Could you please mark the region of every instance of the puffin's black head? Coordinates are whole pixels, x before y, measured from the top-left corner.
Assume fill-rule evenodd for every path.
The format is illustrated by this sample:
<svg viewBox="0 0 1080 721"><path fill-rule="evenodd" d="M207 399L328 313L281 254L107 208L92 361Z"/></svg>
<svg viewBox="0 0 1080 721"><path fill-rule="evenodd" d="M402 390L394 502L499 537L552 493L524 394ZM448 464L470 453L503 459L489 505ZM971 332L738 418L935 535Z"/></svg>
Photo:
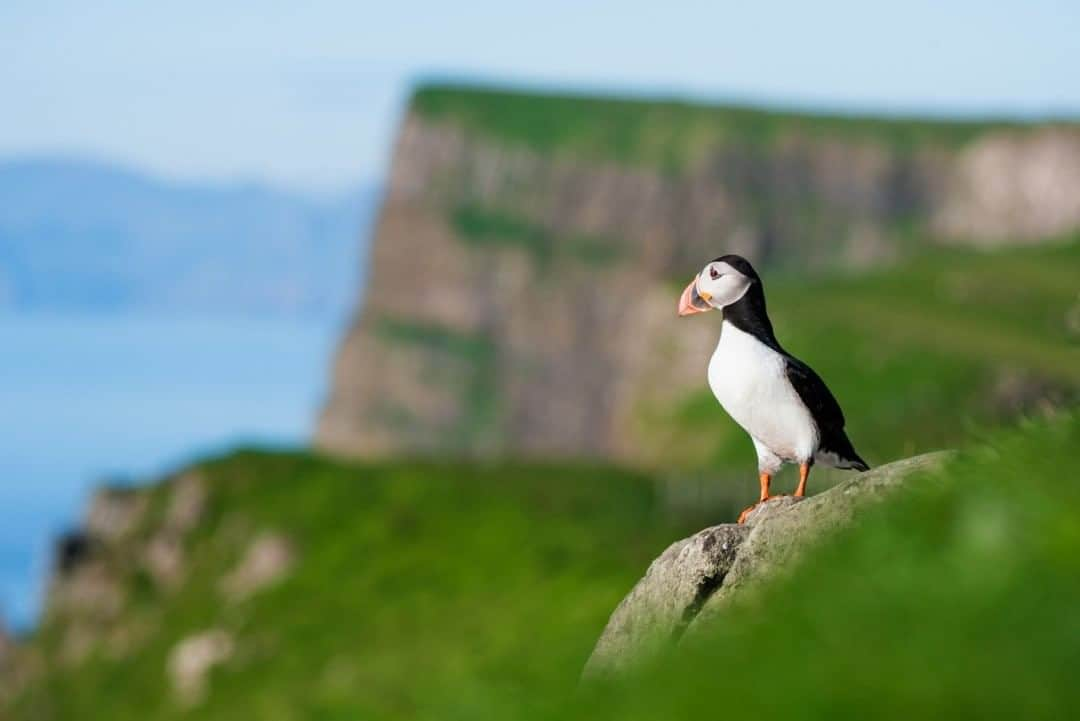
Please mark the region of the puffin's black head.
<svg viewBox="0 0 1080 721"><path fill-rule="evenodd" d="M679 316L684 316L726 307L740 300L754 284L760 284L760 278L750 263L743 257L731 254L719 257L708 263L695 277L683 292L679 302L678 310Z"/></svg>

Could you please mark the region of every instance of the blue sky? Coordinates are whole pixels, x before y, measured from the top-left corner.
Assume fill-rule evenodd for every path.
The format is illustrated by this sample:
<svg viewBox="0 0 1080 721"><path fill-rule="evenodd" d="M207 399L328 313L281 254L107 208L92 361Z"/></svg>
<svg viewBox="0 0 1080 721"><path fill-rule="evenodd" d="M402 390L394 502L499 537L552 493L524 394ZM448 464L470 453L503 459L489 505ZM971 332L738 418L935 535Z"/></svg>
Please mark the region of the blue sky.
<svg viewBox="0 0 1080 721"><path fill-rule="evenodd" d="M1080 115L1080 3L1069 1L988 2L915 0L883 7L863 1L782 2L543 2L526 7L506 2L209 2L122 2L71 0L6 0L0 4L0 157L33 153L74 153L132 165L170 178L215 181L254 180L312 192L339 191L382 175L395 123L412 81L423 76L464 76L512 80L547 86L598 88L842 109L943 114Z"/></svg>

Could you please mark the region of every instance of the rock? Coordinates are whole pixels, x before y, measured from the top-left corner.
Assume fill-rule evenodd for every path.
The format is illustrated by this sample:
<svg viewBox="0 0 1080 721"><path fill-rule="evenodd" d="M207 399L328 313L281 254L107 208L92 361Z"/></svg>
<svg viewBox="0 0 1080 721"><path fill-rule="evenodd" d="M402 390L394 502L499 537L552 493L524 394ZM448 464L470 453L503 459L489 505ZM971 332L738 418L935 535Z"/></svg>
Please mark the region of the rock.
<svg viewBox="0 0 1080 721"><path fill-rule="evenodd" d="M692 625L701 628L710 616L718 613L733 596L790 569L801 553L820 537L849 523L858 508L868 503L880 500L913 473L940 465L949 454L940 452L918 456L884 465L864 474L859 474L823 493L793 505L768 504L748 518L750 531L723 583L707 600Z"/></svg>
<svg viewBox="0 0 1080 721"><path fill-rule="evenodd" d="M113 570L102 558L92 558L81 561L78 566L57 572L52 578L47 598L47 616L59 615L69 618L78 618L102 621L115 618L123 608L125 595L122 585Z"/></svg>
<svg viewBox="0 0 1080 721"><path fill-rule="evenodd" d="M53 553L53 562L55 573L62 577L74 573L78 568L87 563L93 558L95 550L93 538L87 533L80 531L73 531L61 535L56 541Z"/></svg>
<svg viewBox="0 0 1080 721"><path fill-rule="evenodd" d="M1058 236L1072 231L1080 222L1080 135L1064 127L1050 127L1033 132L1029 130L1011 130L988 133L966 147L952 167L943 191L941 204L933 218L934 229L953 240L988 247Z"/></svg>
<svg viewBox="0 0 1080 721"><path fill-rule="evenodd" d="M207 692L207 675L213 667L225 662L232 656L235 645L232 635L220 629L210 629L183 639L175 645L169 655L167 666L167 672L178 701L185 706L193 706L203 701Z"/></svg>
<svg viewBox="0 0 1080 721"><path fill-rule="evenodd" d="M161 589L174 590L181 585L185 577L185 558L184 537L199 524L205 512L208 497L205 480L198 471L188 471L173 480L163 522L160 527L146 543L141 552L140 562Z"/></svg>
<svg viewBox="0 0 1080 721"><path fill-rule="evenodd" d="M10 634L1 619L0 622L0 718L8 718L4 714L4 705L21 692L24 687L41 675L44 666L41 650L21 641Z"/></svg>
<svg viewBox="0 0 1080 721"><path fill-rule="evenodd" d="M285 576L293 564L295 556L292 544L282 534L264 532L252 541L240 563L222 579L221 589L225 596L233 601L242 601L258 591L278 581Z"/></svg>
<svg viewBox="0 0 1080 721"><path fill-rule="evenodd" d="M175 534L182 535L194 528L202 518L206 506L207 498L206 484L201 474L196 471L189 471L173 481L173 488L166 514L164 530Z"/></svg>
<svg viewBox="0 0 1080 721"><path fill-rule="evenodd" d="M159 532L147 544L142 554L142 564L160 588L167 590L175 589L182 583L184 576L184 551L182 541L175 534L167 532Z"/></svg>
<svg viewBox="0 0 1080 721"><path fill-rule="evenodd" d="M95 648L100 638L99 629L80 620L65 624L59 649L58 658L62 664L68 667L76 667L84 662Z"/></svg>
<svg viewBox="0 0 1080 721"><path fill-rule="evenodd" d="M595 677L623 671L642 655L649 655L678 640L703 603L722 582L735 559L737 550L749 531L749 527L730 524L708 528L671 545L650 566L645 576L616 609L585 668L584 676Z"/></svg>
<svg viewBox="0 0 1080 721"><path fill-rule="evenodd" d="M122 539L134 530L142 518L148 504L148 495L133 489L117 488L105 488L98 491L93 498L86 516L85 531L90 536L110 543Z"/></svg>
<svg viewBox="0 0 1080 721"><path fill-rule="evenodd" d="M735 596L747 593L750 588L793 567L799 555L814 541L849 522L859 507L879 500L914 472L938 466L947 457L947 453L931 453L885 465L854 477L816 496L807 498L780 497L758 507L743 525L725 524L709 528L672 545L651 564L645 576L615 610L584 668L583 678L592 679L622 675L688 636L695 636Z"/></svg>

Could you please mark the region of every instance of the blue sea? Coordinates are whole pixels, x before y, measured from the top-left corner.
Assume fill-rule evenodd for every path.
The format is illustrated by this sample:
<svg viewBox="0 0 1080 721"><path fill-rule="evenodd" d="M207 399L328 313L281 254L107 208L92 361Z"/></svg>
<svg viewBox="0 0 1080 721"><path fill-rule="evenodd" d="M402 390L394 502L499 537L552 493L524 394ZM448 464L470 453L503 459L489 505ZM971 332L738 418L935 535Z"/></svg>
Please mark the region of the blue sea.
<svg viewBox="0 0 1080 721"><path fill-rule="evenodd" d="M34 623L48 569L53 538L78 525L91 491L102 482L144 483L197 457L243 443L287 447L302 446L310 436L327 383L332 354L341 329L336 322L99 315L0 314L0 614L9 627L26 628Z"/></svg>

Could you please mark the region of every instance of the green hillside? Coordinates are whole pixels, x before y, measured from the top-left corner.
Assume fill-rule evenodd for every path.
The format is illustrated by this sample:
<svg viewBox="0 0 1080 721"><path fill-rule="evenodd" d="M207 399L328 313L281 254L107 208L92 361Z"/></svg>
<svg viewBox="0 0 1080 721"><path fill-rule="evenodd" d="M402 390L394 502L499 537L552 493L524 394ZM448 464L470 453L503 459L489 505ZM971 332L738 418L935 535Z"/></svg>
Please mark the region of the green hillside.
<svg viewBox="0 0 1080 721"><path fill-rule="evenodd" d="M577 688L577 674L608 614L652 558L669 542L702 523L665 518L648 478L599 468L391 464L382 466L345 465L297 455L241 453L204 465L211 492L207 516L186 542L190 579L177 593L159 593L133 568L135 539L106 553L111 568L124 570L128 602L120 622L144 628L143 640L119 655L102 646L79 665L59 661L63 623L45 626L34 643L48 658L38 679L16 701L6 719L439 719L582 718L681 719L750 714L757 718L867 718L907 718L918 712L953 718L1063 718L1080 699L1071 673L1080 657L1080 508L1066 501L1080 492L1073 468L1080 459L1080 416L1066 415L984 437L940 474L912 482L905 492L814 553L795 575L735 610L701 649L683 651L625 685ZM244 602L222 600L220 578L236 561L244 530L272 529L296 540L298 567L286 580ZM186 708L176 700L166 676L169 651L178 640L206 628L223 629L236 639L233 656L211 672L204 702ZM142 535L153 531L168 487L158 486Z"/></svg>
<svg viewBox="0 0 1080 721"><path fill-rule="evenodd" d="M674 519L665 513L653 484L645 476L597 467L427 464L348 465L302 455L242 452L200 466L209 490L207 509L197 528L183 542L187 564L187 582L176 592L157 588L139 563L160 526L172 491L169 483L150 488L151 504L136 535L99 553L116 573L127 599L120 620L96 622L99 641L86 661L65 664L65 642L78 620L54 618L40 630L34 643L51 659L47 675L15 704L16 719L170 719L446 718L448 708L467 716L471 705L491 711L495 703L513 703L519 690L571 685L611 609L656 553L706 520ZM174 701L166 672L170 651L180 639L209 628L220 628L235 636L237 649L231 661L213 672L213 694L192 714ZM224 601L220 585L255 533L281 533L297 546L297 571L283 583L242 602ZM138 640L118 657L110 648L128 629Z"/></svg>

